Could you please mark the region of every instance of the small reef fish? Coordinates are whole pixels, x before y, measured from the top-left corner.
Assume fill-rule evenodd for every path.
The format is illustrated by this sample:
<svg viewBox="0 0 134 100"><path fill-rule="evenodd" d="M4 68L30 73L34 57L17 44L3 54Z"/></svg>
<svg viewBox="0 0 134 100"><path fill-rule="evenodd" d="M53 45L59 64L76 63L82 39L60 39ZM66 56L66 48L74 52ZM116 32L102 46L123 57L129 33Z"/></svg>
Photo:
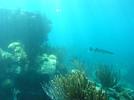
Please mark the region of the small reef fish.
<svg viewBox="0 0 134 100"><path fill-rule="evenodd" d="M89 50L91 52L100 53L105 54L114 55L114 53L110 51L98 48L96 48L90 47Z"/></svg>

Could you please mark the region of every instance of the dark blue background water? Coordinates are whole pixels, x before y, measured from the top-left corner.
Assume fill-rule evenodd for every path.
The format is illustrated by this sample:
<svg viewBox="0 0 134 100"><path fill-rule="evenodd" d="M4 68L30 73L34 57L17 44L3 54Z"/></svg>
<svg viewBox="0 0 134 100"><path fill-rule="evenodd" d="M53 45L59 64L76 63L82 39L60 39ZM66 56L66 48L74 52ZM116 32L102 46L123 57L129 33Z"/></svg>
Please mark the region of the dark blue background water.
<svg viewBox="0 0 134 100"><path fill-rule="evenodd" d="M49 35L49 41L52 45L61 47L65 47L70 53L70 55L76 55L91 62L102 62L118 64L120 69L122 69L124 73L124 77L129 77L129 81L134 81L132 77L133 76L134 64L134 1L132 0L5 0L1 0L0 3L0 7L9 8L13 9L20 8L26 10L35 11L39 11L43 14L47 14L46 15L52 22L52 30L50 34ZM109 50L115 53L113 56L93 53L88 50L90 46L104 49Z"/></svg>

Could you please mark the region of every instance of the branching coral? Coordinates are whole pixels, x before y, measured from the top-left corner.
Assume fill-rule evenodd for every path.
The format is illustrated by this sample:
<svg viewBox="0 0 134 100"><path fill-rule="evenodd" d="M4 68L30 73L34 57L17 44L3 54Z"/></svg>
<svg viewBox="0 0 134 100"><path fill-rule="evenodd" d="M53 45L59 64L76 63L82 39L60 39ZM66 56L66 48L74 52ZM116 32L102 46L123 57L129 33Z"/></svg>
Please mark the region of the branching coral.
<svg viewBox="0 0 134 100"><path fill-rule="evenodd" d="M98 69L96 71L96 76L100 83L101 83L102 87L107 88L111 88L117 85L120 79L120 71L115 70L113 67L114 66L103 65L99 65Z"/></svg>
<svg viewBox="0 0 134 100"><path fill-rule="evenodd" d="M50 81L50 83L46 85L44 84L42 84L43 89L52 99L53 100L108 100L108 98L104 91L101 89L97 89L95 84L89 81L83 72L77 71L79 70L75 70L73 71L71 72L73 73L70 73L64 76L62 75L55 76L55 78L54 79Z"/></svg>

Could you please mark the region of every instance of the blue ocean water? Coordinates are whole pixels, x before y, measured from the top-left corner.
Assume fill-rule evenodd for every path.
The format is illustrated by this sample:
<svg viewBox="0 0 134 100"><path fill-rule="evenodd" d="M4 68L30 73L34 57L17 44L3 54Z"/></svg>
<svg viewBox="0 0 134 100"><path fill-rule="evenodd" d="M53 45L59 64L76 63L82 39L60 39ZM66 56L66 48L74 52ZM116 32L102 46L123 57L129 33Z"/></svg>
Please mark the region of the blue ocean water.
<svg viewBox="0 0 134 100"><path fill-rule="evenodd" d="M62 46L68 49L69 50L71 55L76 55L82 57L82 59L88 59L88 61L92 62L106 62L111 63L118 64L121 69L123 69L124 75L125 78L134 83L133 78L130 76L133 76L133 72L134 60L133 62L134 54L134 35L133 37L134 29L134 1L132 0L85 0L87 1L79 0L51 0L47 1L43 1L46 6L44 6L44 9L46 9L46 15L52 20L53 26L52 30L50 34L50 43L57 46ZM88 50L90 46L93 47L103 48L104 49L109 50L115 53L115 55L113 56L101 55L89 53Z"/></svg>
<svg viewBox="0 0 134 100"><path fill-rule="evenodd" d="M124 73L124 79L132 84L134 84L134 80L132 76L133 76L134 64L133 57L134 59L134 1L132 0L77 0L2 0L4 1L0 1L0 7L3 8L7 8L14 9L18 8L27 10L32 11L38 12L38 11L45 15L51 20L52 24L52 29L50 33L49 34L49 43L54 46L66 48L69 53L69 55L81 57L83 59L90 62L103 62L113 64L118 64L119 69L122 69ZM89 47L95 47L100 48L114 52L114 55L106 55L89 52Z"/></svg>

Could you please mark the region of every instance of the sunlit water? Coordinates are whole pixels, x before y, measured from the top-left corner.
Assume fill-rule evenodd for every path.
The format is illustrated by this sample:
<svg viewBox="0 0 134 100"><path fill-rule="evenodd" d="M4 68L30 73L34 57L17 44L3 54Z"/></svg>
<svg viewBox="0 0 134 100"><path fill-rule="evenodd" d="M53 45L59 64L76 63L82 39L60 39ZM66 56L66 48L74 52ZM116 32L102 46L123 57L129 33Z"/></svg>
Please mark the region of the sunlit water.
<svg viewBox="0 0 134 100"><path fill-rule="evenodd" d="M123 69L125 79L133 84L134 82L133 77L132 79L134 67L134 32L134 1L132 0L77 0L6 0L0 1L0 8L19 9L26 10L35 12L39 12L45 15L51 20L52 24L52 29L50 33L49 34L49 43L54 46L62 47L66 48L69 53L69 55L74 55L79 57L84 60L91 62L98 62L114 64L118 64L121 69ZM95 47L105 49L114 52L114 55L106 55L89 52L89 47Z"/></svg>

